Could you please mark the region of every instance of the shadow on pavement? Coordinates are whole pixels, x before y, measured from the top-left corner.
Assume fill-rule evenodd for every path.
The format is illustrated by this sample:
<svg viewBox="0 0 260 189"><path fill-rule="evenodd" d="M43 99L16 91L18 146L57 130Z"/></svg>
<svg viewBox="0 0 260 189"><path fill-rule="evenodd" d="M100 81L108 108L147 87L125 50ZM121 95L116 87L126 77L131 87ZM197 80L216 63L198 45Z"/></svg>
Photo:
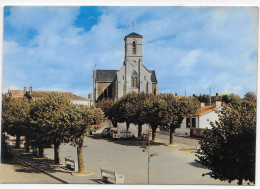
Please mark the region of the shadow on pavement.
<svg viewBox="0 0 260 189"><path fill-rule="evenodd" d="M95 135L91 135L87 136L93 139L100 140L105 140L109 142L113 142L113 143L122 145L131 146L140 146L144 145L145 141L146 140L136 138L126 139L120 139L104 138L100 135L102 134L93 134ZM153 146L164 145L164 143L158 142L156 142L150 141L150 145Z"/></svg>
<svg viewBox="0 0 260 189"><path fill-rule="evenodd" d="M54 160L48 159L37 159L33 158L32 154L24 153L24 149L22 150L11 150L12 155L13 157L6 158L2 157L1 158L1 162L2 164L6 164L15 165L15 171L19 172L30 173L39 173L39 171L33 168L34 167L36 167L36 168L46 172L49 173L61 172L64 173L71 173L74 171L60 169L63 167L59 167L51 166L49 165L54 164ZM28 166L22 162L18 161L21 160L27 163L33 167ZM16 157L18 160L15 159Z"/></svg>
<svg viewBox="0 0 260 189"><path fill-rule="evenodd" d="M15 167L15 171L17 172L32 173L38 173L40 172L36 170L21 163L16 161L16 160L11 157L7 159L8 158L3 158L2 156L1 161L1 163L4 164L14 165Z"/></svg>
<svg viewBox="0 0 260 189"><path fill-rule="evenodd" d="M208 169L206 167L199 163L195 161L194 162L190 162L189 164L195 167L206 169Z"/></svg>

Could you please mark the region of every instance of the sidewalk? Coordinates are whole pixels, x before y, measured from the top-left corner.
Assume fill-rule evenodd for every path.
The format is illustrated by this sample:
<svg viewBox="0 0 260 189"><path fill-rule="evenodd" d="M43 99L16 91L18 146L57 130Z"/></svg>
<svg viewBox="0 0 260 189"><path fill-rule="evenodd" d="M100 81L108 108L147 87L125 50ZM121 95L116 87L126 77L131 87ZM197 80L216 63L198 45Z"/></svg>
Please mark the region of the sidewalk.
<svg viewBox="0 0 260 189"><path fill-rule="evenodd" d="M176 133L174 133L174 136L186 138L198 140L200 140L200 138L190 136L178 134ZM167 131L161 130L162 131L157 131L158 134L168 135L171 134Z"/></svg>
<svg viewBox="0 0 260 189"><path fill-rule="evenodd" d="M13 158L8 160L4 160L5 162L1 162L1 182L6 183L45 183L74 183L97 184L103 184L100 179L100 175L93 173L93 175L83 176L72 176L71 174L73 171L62 166L51 166L54 162L54 160L45 158L33 158L32 153L25 153L24 149L15 150L17 149L12 149L11 151ZM18 171L11 168L12 164L22 166L27 168L25 169L19 169L19 173ZM17 175L22 179L14 180L13 176ZM7 174L5 170L9 170L10 174ZM9 178L2 176L4 175L9 175ZM37 176L35 177L34 173L37 173ZM50 177L47 180L46 177ZM29 178L28 182L26 178ZM10 175L12 175L11 179ZM23 176L25 179L22 178Z"/></svg>
<svg viewBox="0 0 260 189"><path fill-rule="evenodd" d="M30 167L26 166L26 165L11 158L10 159L4 158L6 159L2 159L0 167L0 183L4 183L2 184L9 183L7 184L14 183L18 183L29 184L36 183L34 184L49 183L60 183L60 182Z"/></svg>

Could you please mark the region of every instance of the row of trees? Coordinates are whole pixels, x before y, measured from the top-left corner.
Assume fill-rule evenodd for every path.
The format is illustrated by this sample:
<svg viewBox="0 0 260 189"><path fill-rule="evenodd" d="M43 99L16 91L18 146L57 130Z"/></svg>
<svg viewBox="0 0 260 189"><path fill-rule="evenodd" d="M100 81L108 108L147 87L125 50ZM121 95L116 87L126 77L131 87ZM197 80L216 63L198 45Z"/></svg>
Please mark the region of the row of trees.
<svg viewBox="0 0 260 189"><path fill-rule="evenodd" d="M211 102L214 102L216 97L215 96L211 96L207 94L200 94L199 96L195 95L193 96L201 102L205 103L207 106L210 102L211 99ZM227 104L232 103L238 100L241 100L239 96L235 94L225 94L227 95L222 95L221 98L223 102ZM254 103L256 103L256 94L253 92L247 92L244 96L243 100Z"/></svg>
<svg viewBox="0 0 260 189"><path fill-rule="evenodd" d="M113 126L117 127L117 123L126 123L127 129L128 130L130 123L138 125L138 137L142 136L141 135L142 129L142 125L147 124L151 127L152 131L152 140L156 140L156 129L160 126L165 126L169 128L170 134L169 143L173 145L173 134L176 128L179 128L184 118L193 116L197 111L200 105L198 100L192 97L177 97L172 94L161 94L155 95L140 93L141 94L131 93L127 95L116 101L106 100L101 101L97 103L97 107L100 107L104 112L106 117L111 120Z"/></svg>
<svg viewBox="0 0 260 189"><path fill-rule="evenodd" d="M3 96L2 105L2 133L6 132L11 135L16 136L16 148L20 148L20 136L25 136L26 141L25 145L27 153L30 145L39 148L39 155L42 157L44 153L44 146L54 144L54 156L55 164L60 164L59 149L61 143L71 143L77 147L78 156L79 172L84 172L84 167L82 151L84 137L89 131L96 130L102 122L104 117L103 112L100 108L90 107L72 104L69 99L58 93L52 93L45 98L34 101L30 101L26 99L18 100Z"/></svg>

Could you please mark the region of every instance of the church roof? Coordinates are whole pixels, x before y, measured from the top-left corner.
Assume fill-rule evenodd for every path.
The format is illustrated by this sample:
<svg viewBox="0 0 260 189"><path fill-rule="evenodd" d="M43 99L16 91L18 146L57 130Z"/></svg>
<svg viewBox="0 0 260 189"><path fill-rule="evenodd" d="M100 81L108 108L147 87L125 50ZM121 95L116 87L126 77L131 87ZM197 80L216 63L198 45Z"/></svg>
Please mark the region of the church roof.
<svg viewBox="0 0 260 189"><path fill-rule="evenodd" d="M116 75L117 71L118 70L101 70L97 69L96 72L96 81L108 82L112 82L114 79Z"/></svg>
<svg viewBox="0 0 260 189"><path fill-rule="evenodd" d="M116 76L116 74L118 70L101 70L97 69L96 72L96 81L101 82L112 82ZM151 73L151 81L153 82L157 82L156 73L155 75L155 70L149 70Z"/></svg>
<svg viewBox="0 0 260 189"><path fill-rule="evenodd" d="M126 36L125 37L125 38L130 37L138 38L142 38L143 36L138 34L134 32L131 33Z"/></svg>

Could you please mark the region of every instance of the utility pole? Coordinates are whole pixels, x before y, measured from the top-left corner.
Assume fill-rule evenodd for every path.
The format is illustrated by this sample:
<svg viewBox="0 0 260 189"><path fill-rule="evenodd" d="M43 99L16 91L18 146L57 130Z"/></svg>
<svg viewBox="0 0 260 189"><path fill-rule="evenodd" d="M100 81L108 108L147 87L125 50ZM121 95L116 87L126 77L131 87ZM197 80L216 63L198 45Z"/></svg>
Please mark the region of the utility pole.
<svg viewBox="0 0 260 189"><path fill-rule="evenodd" d="M141 146L140 145L140 149L141 147L143 152L147 151L148 165L147 169L148 171L147 170L148 176L148 184L150 183L149 179L150 175L149 173L150 161L151 157L158 156L158 153L156 153L150 154L150 148L149 150L150 146L150 137L151 133L149 129L147 132L147 134L143 134L145 138L144 144Z"/></svg>
<svg viewBox="0 0 260 189"><path fill-rule="evenodd" d="M210 101L210 106L211 104L211 87L210 85L209 91Z"/></svg>

